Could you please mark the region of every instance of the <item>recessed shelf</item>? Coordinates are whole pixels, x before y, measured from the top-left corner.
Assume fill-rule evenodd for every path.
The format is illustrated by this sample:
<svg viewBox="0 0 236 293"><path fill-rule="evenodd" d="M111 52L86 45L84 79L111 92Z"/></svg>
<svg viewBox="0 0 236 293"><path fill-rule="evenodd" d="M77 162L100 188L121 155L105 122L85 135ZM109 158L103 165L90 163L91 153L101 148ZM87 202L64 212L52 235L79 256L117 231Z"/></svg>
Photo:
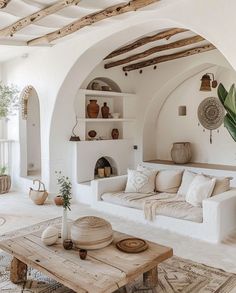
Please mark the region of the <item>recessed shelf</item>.
<svg viewBox="0 0 236 293"><path fill-rule="evenodd" d="M136 97L136 95L132 93L129 93L106 91L89 90L85 89L80 89L79 92L85 94L87 96L96 96L112 98L115 97Z"/></svg>
<svg viewBox="0 0 236 293"><path fill-rule="evenodd" d="M133 122L136 120L133 118L120 118L116 119L112 118L106 118L108 119L104 118L78 118L78 121L81 122Z"/></svg>
<svg viewBox="0 0 236 293"><path fill-rule="evenodd" d="M208 169L222 170L229 171L236 171L236 166L217 164L206 163L192 162L185 164L176 164L172 161L164 160L157 160L159 159L155 160L143 161L146 163L158 164L165 165L173 165L183 167L190 167Z"/></svg>

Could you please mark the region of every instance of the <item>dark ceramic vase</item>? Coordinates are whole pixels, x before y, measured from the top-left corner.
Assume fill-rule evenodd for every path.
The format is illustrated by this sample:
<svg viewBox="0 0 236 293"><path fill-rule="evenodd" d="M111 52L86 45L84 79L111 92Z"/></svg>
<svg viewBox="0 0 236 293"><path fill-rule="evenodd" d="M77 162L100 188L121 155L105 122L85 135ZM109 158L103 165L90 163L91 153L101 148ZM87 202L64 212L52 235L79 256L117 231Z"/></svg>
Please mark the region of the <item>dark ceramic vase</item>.
<svg viewBox="0 0 236 293"><path fill-rule="evenodd" d="M119 130L116 128L114 128L114 130L113 128L111 133L112 139L118 139L119 137Z"/></svg>
<svg viewBox="0 0 236 293"><path fill-rule="evenodd" d="M109 109L110 111L109 107L108 107L106 102L104 102L103 107L101 109L102 117L104 118L108 118L109 116Z"/></svg>
<svg viewBox="0 0 236 293"><path fill-rule="evenodd" d="M89 118L97 118L99 111L99 105L97 104L97 100L90 100L90 102L87 106L87 113Z"/></svg>

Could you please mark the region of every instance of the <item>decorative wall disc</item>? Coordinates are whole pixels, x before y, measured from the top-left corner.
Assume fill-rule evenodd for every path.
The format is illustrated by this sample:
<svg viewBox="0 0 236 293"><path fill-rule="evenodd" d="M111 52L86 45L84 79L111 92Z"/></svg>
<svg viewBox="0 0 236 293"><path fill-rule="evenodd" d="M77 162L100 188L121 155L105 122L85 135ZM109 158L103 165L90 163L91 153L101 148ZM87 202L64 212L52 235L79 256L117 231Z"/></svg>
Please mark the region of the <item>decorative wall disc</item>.
<svg viewBox="0 0 236 293"><path fill-rule="evenodd" d="M199 104L198 111L198 117L199 121L203 127L209 130L213 130L219 128L223 122L225 114L224 108L219 99L214 97L209 97L205 99Z"/></svg>

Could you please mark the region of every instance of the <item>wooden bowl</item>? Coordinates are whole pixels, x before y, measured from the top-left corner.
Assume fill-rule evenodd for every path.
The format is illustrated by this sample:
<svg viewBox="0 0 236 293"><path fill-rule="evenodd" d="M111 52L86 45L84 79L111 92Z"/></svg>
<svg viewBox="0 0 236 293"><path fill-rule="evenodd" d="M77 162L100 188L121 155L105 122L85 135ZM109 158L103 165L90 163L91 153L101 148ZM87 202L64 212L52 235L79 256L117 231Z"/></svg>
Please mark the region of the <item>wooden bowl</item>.
<svg viewBox="0 0 236 293"><path fill-rule="evenodd" d="M87 250L91 249L99 249L108 246L113 240L113 233L111 224L107 221L101 218L92 216L87 216L78 219L74 222L71 228L71 237L75 246L78 248Z"/></svg>

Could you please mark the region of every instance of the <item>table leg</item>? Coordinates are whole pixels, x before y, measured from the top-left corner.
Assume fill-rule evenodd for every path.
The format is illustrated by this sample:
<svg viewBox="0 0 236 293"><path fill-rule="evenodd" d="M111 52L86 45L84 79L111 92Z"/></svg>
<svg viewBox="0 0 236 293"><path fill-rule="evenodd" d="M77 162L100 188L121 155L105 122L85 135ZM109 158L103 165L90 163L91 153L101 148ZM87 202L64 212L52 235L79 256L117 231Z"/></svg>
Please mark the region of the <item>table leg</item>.
<svg viewBox="0 0 236 293"><path fill-rule="evenodd" d="M151 289L152 288L156 287L158 283L158 271L157 266L155 267L149 271L143 274L143 282L144 286Z"/></svg>
<svg viewBox="0 0 236 293"><path fill-rule="evenodd" d="M17 284L18 283L23 282L27 280L27 265L16 258L14 257L11 262L10 275L10 279L13 283Z"/></svg>

